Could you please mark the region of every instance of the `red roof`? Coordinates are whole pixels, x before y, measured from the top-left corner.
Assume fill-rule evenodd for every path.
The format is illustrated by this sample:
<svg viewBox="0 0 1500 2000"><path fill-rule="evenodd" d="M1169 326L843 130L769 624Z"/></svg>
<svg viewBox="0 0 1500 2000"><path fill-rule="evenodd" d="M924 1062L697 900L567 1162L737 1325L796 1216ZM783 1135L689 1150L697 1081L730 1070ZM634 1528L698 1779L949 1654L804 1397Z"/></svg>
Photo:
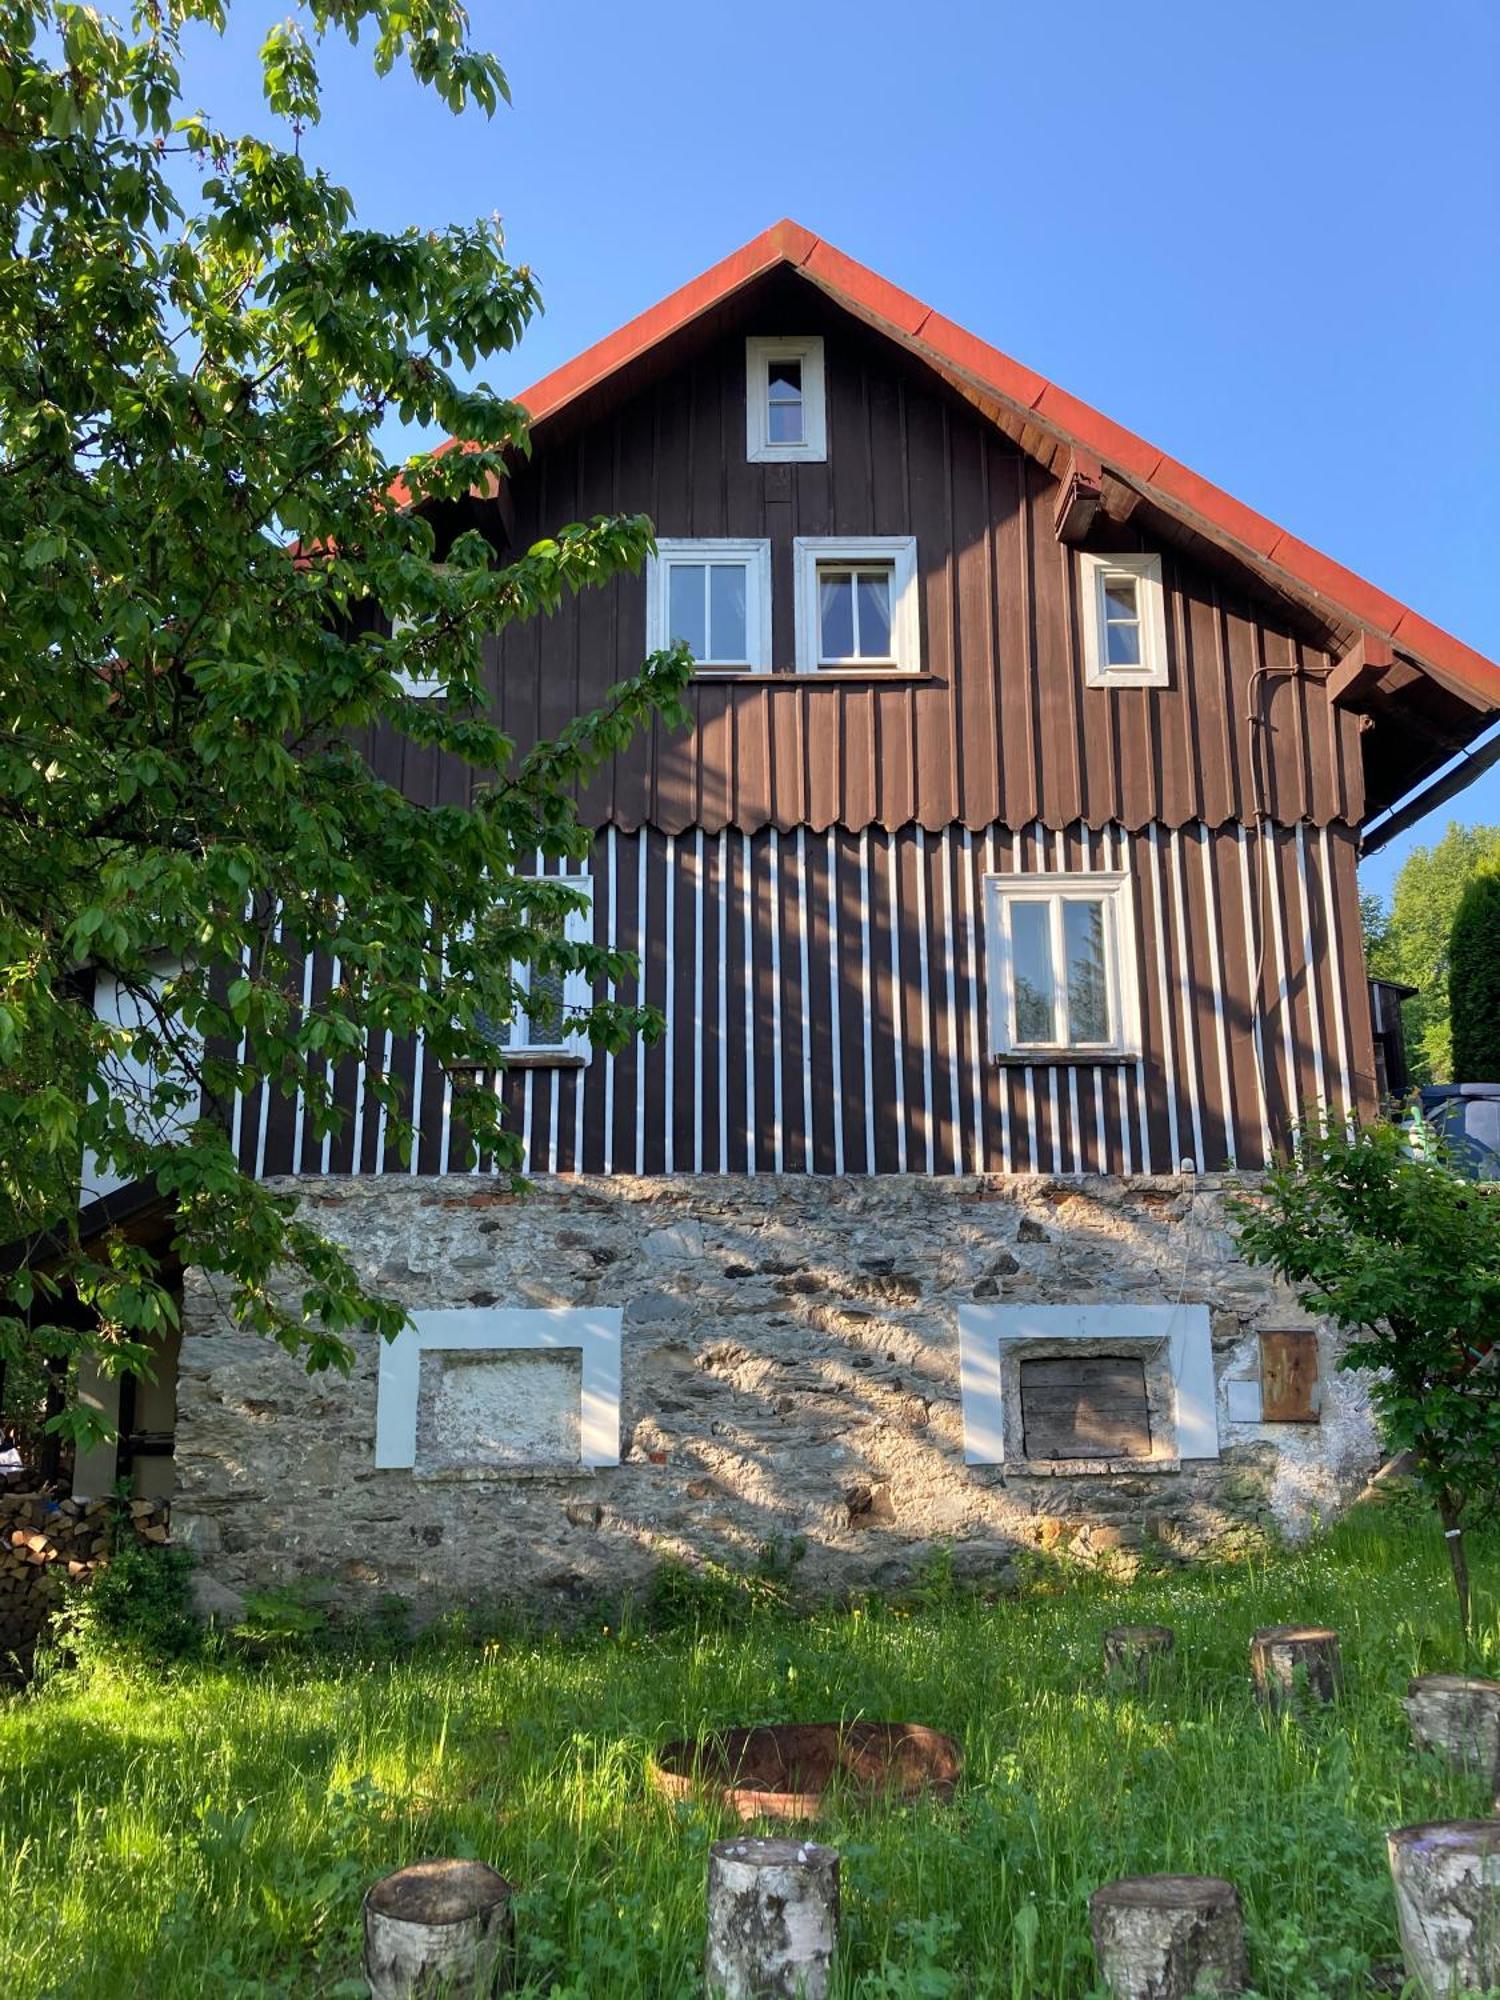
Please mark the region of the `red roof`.
<svg viewBox="0 0 1500 2000"><path fill-rule="evenodd" d="M742 289L783 265L794 269L840 303L936 367L993 400L1026 425L1089 454L1177 519L1243 559L1270 581L1284 580L1299 597L1314 599L1328 616L1384 638L1409 657L1471 690L1485 706L1500 708L1500 666L1244 505L1146 441L977 337L789 219L782 221L536 383L517 397L538 425Z"/></svg>

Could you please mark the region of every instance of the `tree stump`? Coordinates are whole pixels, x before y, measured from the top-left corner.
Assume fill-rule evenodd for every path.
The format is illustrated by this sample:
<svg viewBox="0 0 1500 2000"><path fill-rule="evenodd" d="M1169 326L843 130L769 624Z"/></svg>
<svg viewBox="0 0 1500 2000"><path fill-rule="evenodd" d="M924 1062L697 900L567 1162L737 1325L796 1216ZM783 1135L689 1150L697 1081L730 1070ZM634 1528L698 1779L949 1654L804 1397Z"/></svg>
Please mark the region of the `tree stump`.
<svg viewBox="0 0 1500 2000"><path fill-rule="evenodd" d="M710 2000L824 2000L830 1990L839 1915L839 1854L832 1847L782 1838L744 1838L715 1842L710 1851L705 1989Z"/></svg>
<svg viewBox="0 0 1500 2000"><path fill-rule="evenodd" d="M1338 1633L1326 1627L1279 1626L1257 1630L1251 1642L1250 1656L1252 1677L1259 1700L1274 1712L1292 1703L1301 1689L1316 1703L1332 1703L1341 1692L1343 1677Z"/></svg>
<svg viewBox="0 0 1500 2000"><path fill-rule="evenodd" d="M1411 1679L1404 1704L1416 1747L1442 1754L1456 1769L1476 1771L1500 1788L1500 1681L1468 1676L1438 1674Z"/></svg>
<svg viewBox="0 0 1500 2000"><path fill-rule="evenodd" d="M491 1867L474 1860L439 1859L419 1862L386 1877L369 1889L364 1903L365 1973L374 2000L422 2000L422 1996L442 1994L444 2000L488 2000L491 1995L511 1991L512 1886Z"/></svg>
<svg viewBox="0 0 1500 2000"><path fill-rule="evenodd" d="M1103 1634L1103 1651L1107 1675L1113 1680L1131 1681L1142 1687L1148 1684L1154 1672L1166 1665L1175 1648L1175 1638L1172 1628L1159 1625L1124 1625L1110 1628Z"/></svg>
<svg viewBox="0 0 1500 2000"><path fill-rule="evenodd" d="M1090 1898L1091 1927L1097 1968L1115 2000L1182 2000L1201 1994L1240 1995L1249 1983L1240 1906L1234 1885L1219 1878L1160 1875L1119 1880L1099 1887Z"/></svg>
<svg viewBox="0 0 1500 2000"><path fill-rule="evenodd" d="M1454 1993L1483 1992L1500 1986L1500 1819L1417 1825L1394 1831L1387 1838L1406 1973L1431 2000L1449 2000Z"/></svg>

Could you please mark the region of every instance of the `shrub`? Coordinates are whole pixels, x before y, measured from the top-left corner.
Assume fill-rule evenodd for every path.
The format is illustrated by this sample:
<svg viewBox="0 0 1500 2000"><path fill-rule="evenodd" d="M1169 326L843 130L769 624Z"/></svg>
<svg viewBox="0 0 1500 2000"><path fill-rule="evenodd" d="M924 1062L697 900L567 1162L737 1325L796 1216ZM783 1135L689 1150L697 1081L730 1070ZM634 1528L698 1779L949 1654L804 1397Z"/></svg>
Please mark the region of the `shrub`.
<svg viewBox="0 0 1500 2000"><path fill-rule="evenodd" d="M86 1581L70 1587L57 1625L56 1648L71 1657L80 1669L154 1666L189 1658L201 1650L204 1635L192 1609L189 1586L192 1558L186 1549L125 1540L110 1559Z"/></svg>
<svg viewBox="0 0 1500 2000"><path fill-rule="evenodd" d="M1455 912L1449 951L1449 990L1453 1045L1453 1075L1456 1082L1500 1082L1500 868L1490 867L1475 875L1466 888Z"/></svg>

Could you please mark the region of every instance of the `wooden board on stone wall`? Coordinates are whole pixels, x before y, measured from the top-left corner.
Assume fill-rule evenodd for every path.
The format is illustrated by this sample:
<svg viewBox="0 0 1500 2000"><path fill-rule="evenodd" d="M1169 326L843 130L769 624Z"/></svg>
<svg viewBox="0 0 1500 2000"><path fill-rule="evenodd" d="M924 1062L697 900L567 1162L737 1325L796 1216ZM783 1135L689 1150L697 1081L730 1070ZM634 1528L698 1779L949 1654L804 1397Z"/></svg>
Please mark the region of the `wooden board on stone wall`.
<svg viewBox="0 0 1500 2000"><path fill-rule="evenodd" d="M1306 1331L1263 1332L1260 1336L1262 1391L1262 1422L1315 1423L1319 1422L1317 1334Z"/></svg>
<svg viewBox="0 0 1500 2000"><path fill-rule="evenodd" d="M1151 1454L1151 1434L1143 1362L1135 1357L1102 1355L1059 1355L1020 1361L1020 1390L1025 1452L1031 1459L1068 1459L1145 1457Z"/></svg>

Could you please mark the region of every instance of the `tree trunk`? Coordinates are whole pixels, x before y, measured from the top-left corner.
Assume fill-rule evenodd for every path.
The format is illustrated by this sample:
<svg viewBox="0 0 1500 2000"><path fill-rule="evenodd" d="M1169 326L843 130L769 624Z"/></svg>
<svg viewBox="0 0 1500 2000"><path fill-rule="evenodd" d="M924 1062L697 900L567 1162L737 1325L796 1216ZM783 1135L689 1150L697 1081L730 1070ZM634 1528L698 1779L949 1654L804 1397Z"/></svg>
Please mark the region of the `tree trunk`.
<svg viewBox="0 0 1500 2000"><path fill-rule="evenodd" d="M1500 1788L1500 1681L1460 1675L1428 1675L1411 1680L1405 1704L1415 1746L1444 1755L1457 1769L1476 1771Z"/></svg>
<svg viewBox="0 0 1500 2000"><path fill-rule="evenodd" d="M1467 1646L1471 1635L1472 1624L1470 1580L1461 1519L1461 1505L1447 1489L1441 1489L1437 1498L1437 1505L1444 1532L1458 1603L1461 1634Z"/></svg>
<svg viewBox="0 0 1500 2000"><path fill-rule="evenodd" d="M1422 1824L1392 1832L1387 1839L1406 1973L1430 2000L1450 2000L1453 1993L1484 1992L1500 1985L1500 1824L1500 1820Z"/></svg>
<svg viewBox="0 0 1500 2000"><path fill-rule="evenodd" d="M364 1904L365 1972L373 2000L420 2000L441 1994L444 2000L483 2000L511 1990L512 1888L496 1871L475 1860L442 1859L419 1862L385 1878L370 1889Z"/></svg>
<svg viewBox="0 0 1500 2000"><path fill-rule="evenodd" d="M1261 1628L1252 1639L1250 1653L1252 1677L1259 1700L1274 1712L1292 1704L1301 1689L1313 1700L1325 1704L1335 1701L1342 1688L1342 1667L1338 1633L1328 1628L1292 1626Z"/></svg>
<svg viewBox="0 0 1500 2000"><path fill-rule="evenodd" d="M705 1989L709 2000L825 2000L830 1991L839 1916L839 1854L831 1847L788 1839L747 1837L714 1843L710 1851Z"/></svg>
<svg viewBox="0 0 1500 2000"><path fill-rule="evenodd" d="M1125 1625L1110 1628L1104 1633L1102 1642L1106 1671L1111 1678L1133 1681L1144 1689L1154 1673L1166 1665L1174 1650L1175 1638L1171 1628L1159 1625Z"/></svg>
<svg viewBox="0 0 1500 2000"><path fill-rule="evenodd" d="M1124 1879L1096 1888L1090 1899L1091 1930L1098 1972L1115 2000L1188 2000L1188 1996L1212 1994L1224 1997L1242 1994L1249 1981L1238 1892L1229 1882L1216 1878L1163 1875Z"/></svg>

